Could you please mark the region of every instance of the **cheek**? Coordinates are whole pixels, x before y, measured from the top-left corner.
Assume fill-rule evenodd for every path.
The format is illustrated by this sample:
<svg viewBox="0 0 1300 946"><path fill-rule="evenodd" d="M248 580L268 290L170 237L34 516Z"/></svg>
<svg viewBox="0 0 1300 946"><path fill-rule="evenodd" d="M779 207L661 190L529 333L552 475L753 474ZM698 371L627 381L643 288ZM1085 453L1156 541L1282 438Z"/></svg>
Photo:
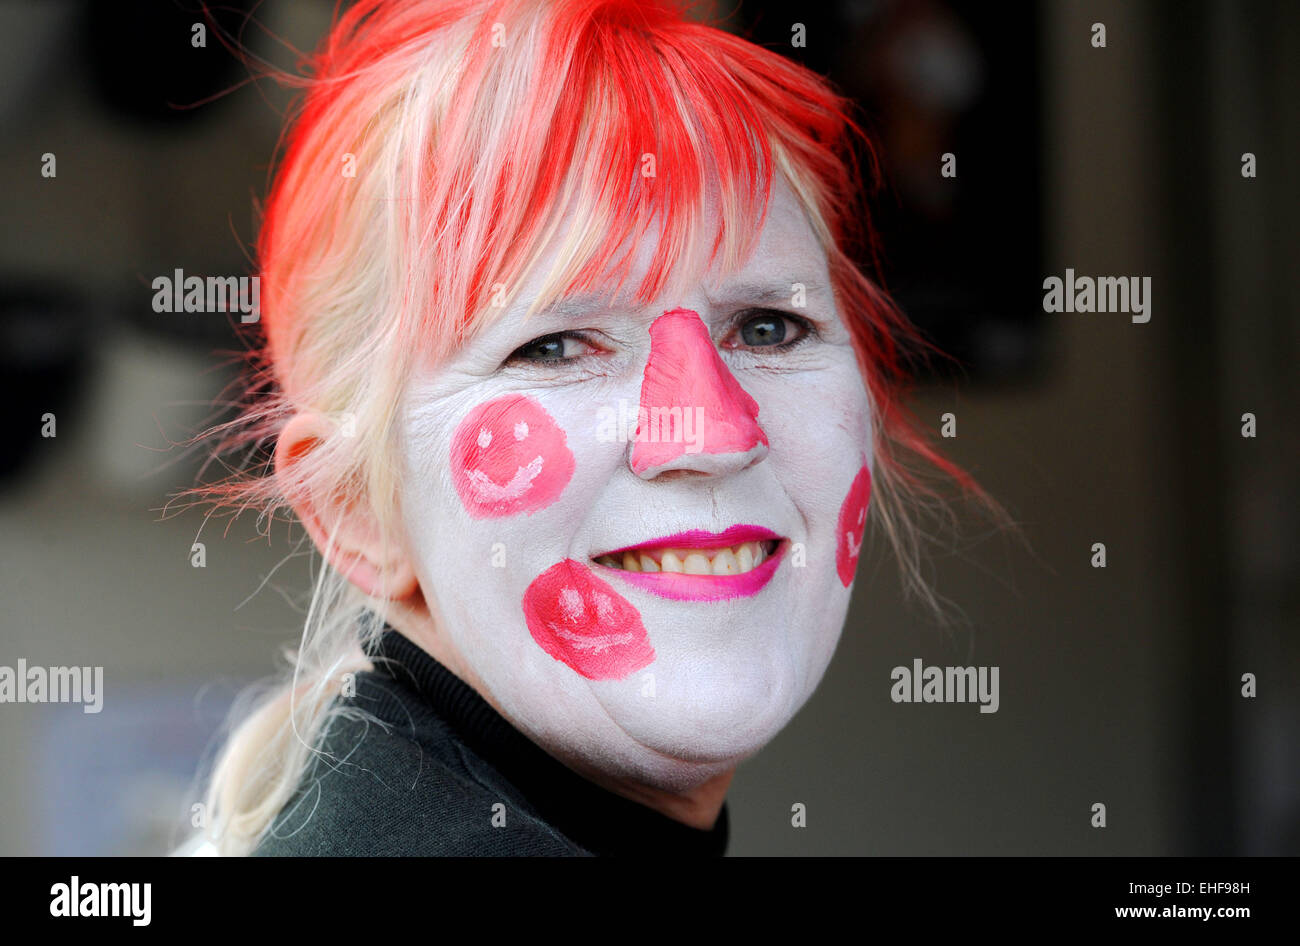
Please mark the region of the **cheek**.
<svg viewBox="0 0 1300 946"><path fill-rule="evenodd" d="M836 533L836 563L838 575L845 588L849 587L854 576L865 531L865 522L871 488L871 476L864 457L864 463L854 479L840 510Z"/></svg>
<svg viewBox="0 0 1300 946"><path fill-rule="evenodd" d="M536 512L558 499L574 473L574 459L563 430L537 401L524 395L508 395L481 404L469 412L452 437L450 464L453 481L464 506L472 517L481 519Z"/></svg>
<svg viewBox="0 0 1300 946"><path fill-rule="evenodd" d="M572 559L566 559L548 569L532 582L524 595L523 610L528 628L537 644L548 654L589 680L621 679L652 662L655 654L636 608L582 564Z"/></svg>

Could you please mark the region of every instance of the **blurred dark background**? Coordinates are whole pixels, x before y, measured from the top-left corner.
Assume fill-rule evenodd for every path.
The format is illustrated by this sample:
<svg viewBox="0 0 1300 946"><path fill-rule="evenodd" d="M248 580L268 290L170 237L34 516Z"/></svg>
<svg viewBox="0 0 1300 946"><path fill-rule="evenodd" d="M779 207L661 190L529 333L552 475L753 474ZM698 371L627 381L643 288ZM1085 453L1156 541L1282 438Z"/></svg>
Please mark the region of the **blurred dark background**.
<svg viewBox="0 0 1300 946"><path fill-rule="evenodd" d="M730 27L819 70L860 101L888 184L874 199L883 279L915 321L952 357L927 371L914 410L937 432L947 411L957 423L945 446L1017 519L1029 547L967 515L960 537L938 536L930 567L937 589L959 608L957 622L941 627L905 600L881 542L861 568L846 634L821 690L767 751L740 768L731 797L734 854L1300 854L1299 428L1291 385L1300 341L1300 246L1296 101L1300 101L1300 7L1283 1L1161 0L994 5L940 0L712 3ZM252 523L159 514L170 493L195 481L199 461L174 445L197 432L234 376L239 341L228 316L152 312L152 278L173 273L243 275L287 95L239 67L208 27L205 47L193 46L194 2L0 2L0 208L0 380L7 398L0 449L0 664L104 666L104 712L84 715L79 706L0 704L0 855L165 852L183 816L194 769L236 691L267 673L282 644L298 637L309 563L285 527L262 539ZM334 4L323 0L220 4L215 17L254 54L288 67L325 32ZM920 656L928 664L999 665L1002 707L892 704L889 671ZM1080 275L1151 276L1151 322L1135 325L1124 313L1043 313L1042 280L1069 267ZM808 806L807 828L790 827L794 802ZM1258 697L1242 698L1241 674L1257 675ZM1108 567L1091 567L1093 542L1106 543ZM1107 805L1107 827L1089 825L1094 802ZM1256 155L1257 177L1241 176L1244 152ZM1246 412L1256 416L1257 437L1240 435ZM955 155L956 177L941 176L943 154ZM205 568L192 567L194 542L204 543ZM1094 23L1105 24L1106 47L1093 46Z"/></svg>

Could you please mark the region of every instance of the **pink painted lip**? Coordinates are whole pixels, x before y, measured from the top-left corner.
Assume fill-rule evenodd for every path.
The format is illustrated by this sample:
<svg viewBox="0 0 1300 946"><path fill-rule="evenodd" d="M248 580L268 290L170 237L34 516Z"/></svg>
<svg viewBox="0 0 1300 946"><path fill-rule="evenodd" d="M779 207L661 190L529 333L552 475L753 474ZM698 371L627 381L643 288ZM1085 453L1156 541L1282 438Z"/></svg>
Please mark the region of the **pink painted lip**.
<svg viewBox="0 0 1300 946"><path fill-rule="evenodd" d="M723 548L751 541L758 542L783 539L783 537L769 529L757 525L737 524L720 533L714 533L703 530L692 530L646 541L636 544L593 554L592 559L610 555L620 555L625 552L657 547L668 548L697 548L704 549Z"/></svg>
<svg viewBox="0 0 1300 946"><path fill-rule="evenodd" d="M664 598L682 601L718 601L755 595L770 581L782 561L789 543L782 539L773 553L756 568L744 574L719 576L659 572L655 573L633 572L597 564L606 572L615 574L620 580ZM757 536L710 545L674 546L702 548L721 547L739 542L762 540ZM712 535L709 533L683 533L683 535ZM728 535L733 531L729 529L723 535Z"/></svg>

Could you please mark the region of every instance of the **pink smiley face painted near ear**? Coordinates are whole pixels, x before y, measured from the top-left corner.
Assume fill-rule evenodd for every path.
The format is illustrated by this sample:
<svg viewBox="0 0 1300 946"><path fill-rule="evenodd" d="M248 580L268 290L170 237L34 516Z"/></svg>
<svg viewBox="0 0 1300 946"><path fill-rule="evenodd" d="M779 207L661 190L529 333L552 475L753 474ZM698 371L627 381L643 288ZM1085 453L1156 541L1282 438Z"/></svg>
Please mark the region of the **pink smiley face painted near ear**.
<svg viewBox="0 0 1300 946"><path fill-rule="evenodd" d="M565 559L545 571L529 585L523 600L523 609L527 625L536 643L548 654L588 679L596 680L621 679L652 662L655 656L638 611L611 586L594 575L589 568L572 559Z"/></svg>
<svg viewBox="0 0 1300 946"><path fill-rule="evenodd" d="M844 587L848 588L854 577L865 532L865 521L871 490L871 478L868 466L864 464L856 476L843 503L838 517L836 558L837 572Z"/></svg>
<svg viewBox="0 0 1300 946"><path fill-rule="evenodd" d="M455 487L468 513L475 518L492 518L539 511L557 500L573 475L575 464L563 430L537 401L524 395L506 395L478 405L464 418L452 438L450 464Z"/></svg>

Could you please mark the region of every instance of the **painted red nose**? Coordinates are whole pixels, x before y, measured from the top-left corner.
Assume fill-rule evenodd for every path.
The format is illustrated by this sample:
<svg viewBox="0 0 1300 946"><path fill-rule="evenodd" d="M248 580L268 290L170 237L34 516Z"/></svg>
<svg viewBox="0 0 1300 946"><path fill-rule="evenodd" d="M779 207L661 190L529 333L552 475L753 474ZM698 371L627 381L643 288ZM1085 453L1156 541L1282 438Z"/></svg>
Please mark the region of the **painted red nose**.
<svg viewBox="0 0 1300 946"><path fill-rule="evenodd" d="M720 357L700 316L694 311L678 307L657 318L650 327L651 349L643 376L637 434L630 461L633 472L647 479L667 470L684 469L715 473L742 469L766 455L769 442L758 421L758 404L740 385Z"/></svg>

